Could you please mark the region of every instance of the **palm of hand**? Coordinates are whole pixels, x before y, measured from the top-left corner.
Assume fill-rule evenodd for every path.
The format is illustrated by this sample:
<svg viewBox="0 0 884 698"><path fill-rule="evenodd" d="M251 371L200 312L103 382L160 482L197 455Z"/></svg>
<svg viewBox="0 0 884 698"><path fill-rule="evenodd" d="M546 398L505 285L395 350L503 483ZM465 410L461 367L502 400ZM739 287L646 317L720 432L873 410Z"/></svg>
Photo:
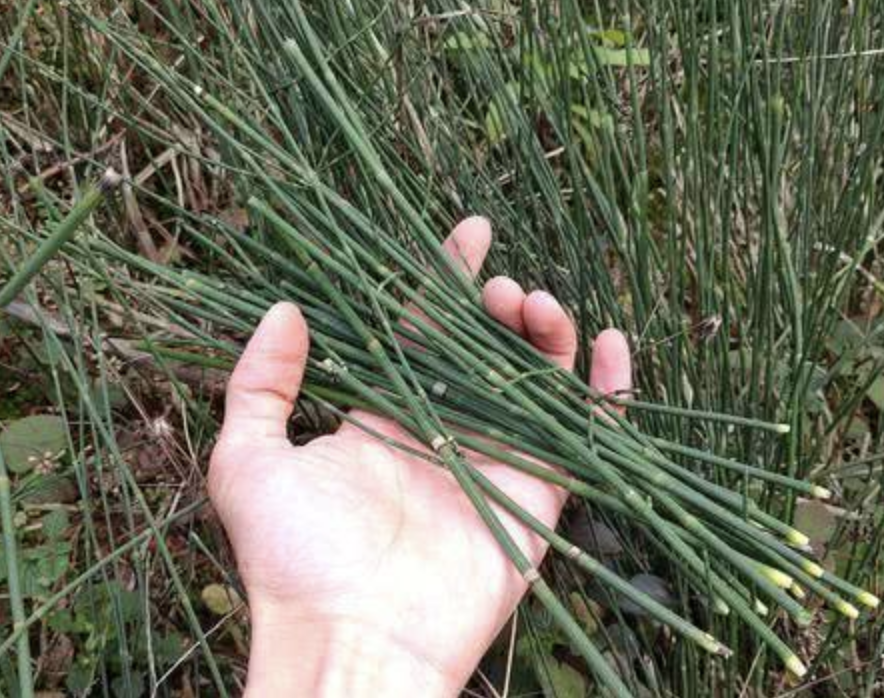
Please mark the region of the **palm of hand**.
<svg viewBox="0 0 884 698"><path fill-rule="evenodd" d="M251 449L248 457L252 478L227 485L237 490L234 507L222 513L236 550L240 572L251 596L257 595L311 622L342 621L383 633L399 644L420 643L411 650L433 664L445 664L452 647L462 650L465 642L473 641L479 654L513 610L526 587L452 477L440 467L388 445L347 424L336 435L319 438L302 448L283 443ZM517 501L528 502L533 513L552 526L565 499L560 489L477 454L469 454L470 462ZM396 442L420 446L392 421L356 411L350 416ZM541 540L499 511L516 541L538 565L546 549ZM433 633L417 636L408 629L434 627Z"/></svg>

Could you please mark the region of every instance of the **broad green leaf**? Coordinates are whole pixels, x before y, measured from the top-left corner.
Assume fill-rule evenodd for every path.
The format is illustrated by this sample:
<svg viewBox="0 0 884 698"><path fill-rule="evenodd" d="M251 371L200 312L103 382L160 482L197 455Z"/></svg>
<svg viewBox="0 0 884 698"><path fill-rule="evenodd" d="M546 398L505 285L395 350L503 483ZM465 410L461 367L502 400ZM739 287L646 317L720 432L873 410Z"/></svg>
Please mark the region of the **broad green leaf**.
<svg viewBox="0 0 884 698"><path fill-rule="evenodd" d="M866 396L875 404L879 411L884 411L884 374L876 378L869 387L866 392Z"/></svg>
<svg viewBox="0 0 884 698"><path fill-rule="evenodd" d="M75 625L75 617L71 610L67 608L61 608L52 612L48 617L47 625L53 630L60 633L68 633L78 631Z"/></svg>
<svg viewBox="0 0 884 698"><path fill-rule="evenodd" d="M63 547L57 545L47 546L46 555L37 560L36 566L38 574L38 583L47 589L52 587L54 583L61 579L69 567L69 559L68 550Z"/></svg>
<svg viewBox="0 0 884 698"><path fill-rule="evenodd" d="M583 598L585 597L577 592L572 592L569 596L571 609L575 617L579 622L588 636L595 634L599 626L597 619L600 617L601 611L600 605L590 599Z"/></svg>
<svg viewBox="0 0 884 698"><path fill-rule="evenodd" d="M85 658L81 658L73 665L66 678L65 683L69 691L75 695L81 695L85 693L93 683L94 678L95 666L93 662L89 661Z"/></svg>
<svg viewBox="0 0 884 698"><path fill-rule="evenodd" d="M36 345L33 350L33 354L42 366L55 367L61 362L61 351L58 345L51 343L43 343L45 344Z"/></svg>
<svg viewBox="0 0 884 698"><path fill-rule="evenodd" d="M506 135L503 125L499 110L495 101L489 103L485 118L485 127L486 137L489 143L493 146L498 144L505 139Z"/></svg>
<svg viewBox="0 0 884 698"><path fill-rule="evenodd" d="M597 59L600 65L616 67L626 67L629 63L630 57L634 66L641 67L645 67L650 65L650 53L648 49L638 49L634 48L626 49L613 49L601 47L594 47L594 51Z"/></svg>
<svg viewBox="0 0 884 698"><path fill-rule="evenodd" d="M170 664L180 658L185 650L185 641L181 634L174 632L161 635L155 634L153 640L153 651L158 661L162 664Z"/></svg>
<svg viewBox="0 0 884 698"><path fill-rule="evenodd" d="M145 675L141 672L131 672L129 678L128 683L125 676L120 676L114 679L111 683L113 693L120 698L128 698L129 696L144 695L145 683Z"/></svg>
<svg viewBox="0 0 884 698"><path fill-rule="evenodd" d="M79 495L77 488L72 479L55 473L44 475L33 473L20 480L17 486L17 493L23 502L32 505L72 503L77 500Z"/></svg>
<svg viewBox="0 0 884 698"><path fill-rule="evenodd" d="M144 606L142 596L136 591L129 591L118 584L113 587L113 592L117 597L117 601L119 605L119 612L124 622L136 621L141 618L144 611Z"/></svg>
<svg viewBox="0 0 884 698"><path fill-rule="evenodd" d="M52 415L36 415L13 421L0 435L0 448L10 471L19 474L30 471L39 463L48 459L54 459L67 448L67 431L64 420L60 417Z"/></svg>
<svg viewBox="0 0 884 698"><path fill-rule="evenodd" d="M593 28L589 28L587 32L595 41L601 40L602 45L609 47L618 48L625 46L628 36L626 32L616 29L609 29L605 30Z"/></svg>
<svg viewBox="0 0 884 698"><path fill-rule="evenodd" d="M20 558L20 571L23 595L27 597L45 597L51 588L64 576L70 565L69 555L70 551L70 545L63 542L55 542L48 544L27 548L21 551Z"/></svg>
<svg viewBox="0 0 884 698"><path fill-rule="evenodd" d="M66 511L62 509L58 509L50 512L42 517L42 530L45 537L51 540L55 540L61 538L69 525L69 517Z"/></svg>
<svg viewBox="0 0 884 698"><path fill-rule="evenodd" d="M491 48L492 43L488 35L480 32L458 32L445 40L444 45L445 49L453 52L462 51L466 51Z"/></svg>
<svg viewBox="0 0 884 698"><path fill-rule="evenodd" d="M806 370L809 370L810 374L805 395L803 400L805 409L809 414L817 414L826 408L826 400L825 391L829 377L827 372L823 366L810 362L805 362Z"/></svg>
<svg viewBox="0 0 884 698"><path fill-rule="evenodd" d="M623 30L610 29L599 32L597 35L602 38L605 43L615 47L621 47L626 44L627 36Z"/></svg>
<svg viewBox="0 0 884 698"><path fill-rule="evenodd" d="M550 691L544 690L545 695L549 698L584 698L587 690L586 679L584 675L569 664L552 660L546 664Z"/></svg>
<svg viewBox="0 0 884 698"><path fill-rule="evenodd" d="M594 109L588 109L582 105L576 104L571 106L571 110L575 117L572 122L579 120L580 121L587 122L594 128L598 129L613 130L614 126L613 117L607 112ZM575 127L579 124L575 123Z"/></svg>
<svg viewBox="0 0 884 698"><path fill-rule="evenodd" d="M838 323L832 333L825 341L829 349L835 353L839 354L844 351L862 344L866 341L866 334L855 321L848 319L844 319Z"/></svg>
<svg viewBox="0 0 884 698"><path fill-rule="evenodd" d="M114 603L119 611L121 618L124 622L135 620L141 617L143 610L143 600L139 592L126 590L119 582L112 580L106 583L96 584L83 590L76 598L74 602L74 611L78 617L83 617L95 622L100 622L100 617L109 618L115 611Z"/></svg>

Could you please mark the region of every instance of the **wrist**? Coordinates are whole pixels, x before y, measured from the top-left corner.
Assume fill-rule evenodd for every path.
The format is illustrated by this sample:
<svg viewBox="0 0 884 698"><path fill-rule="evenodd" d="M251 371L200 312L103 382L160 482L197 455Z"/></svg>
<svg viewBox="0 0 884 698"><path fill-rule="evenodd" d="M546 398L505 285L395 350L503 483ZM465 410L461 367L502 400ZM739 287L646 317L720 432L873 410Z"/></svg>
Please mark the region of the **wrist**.
<svg viewBox="0 0 884 698"><path fill-rule="evenodd" d="M252 641L245 698L304 696L323 698L374 696L407 696L420 695L429 698L455 696L462 687L462 679L451 676L398 641L392 634L346 619L313 618L299 614L292 614L279 606L261 604L252 608Z"/></svg>

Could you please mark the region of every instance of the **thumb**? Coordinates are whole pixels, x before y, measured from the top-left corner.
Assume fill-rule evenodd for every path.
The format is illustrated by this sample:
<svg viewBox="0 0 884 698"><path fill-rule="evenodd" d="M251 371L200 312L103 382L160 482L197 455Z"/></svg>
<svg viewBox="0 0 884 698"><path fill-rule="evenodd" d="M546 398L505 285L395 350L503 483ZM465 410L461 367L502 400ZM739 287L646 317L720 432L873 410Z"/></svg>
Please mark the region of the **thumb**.
<svg viewBox="0 0 884 698"><path fill-rule="evenodd" d="M260 437L285 438L287 420L291 413L302 382L309 348L308 328L300 310L292 303L277 303L267 312L248 343L228 382L223 430L226 436L238 439Z"/></svg>

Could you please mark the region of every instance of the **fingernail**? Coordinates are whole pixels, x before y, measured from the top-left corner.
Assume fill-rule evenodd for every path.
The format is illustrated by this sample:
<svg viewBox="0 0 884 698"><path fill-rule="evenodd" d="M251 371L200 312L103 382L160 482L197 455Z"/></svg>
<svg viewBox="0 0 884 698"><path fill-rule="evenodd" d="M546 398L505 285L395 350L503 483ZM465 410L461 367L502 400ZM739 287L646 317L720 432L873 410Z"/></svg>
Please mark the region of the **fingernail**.
<svg viewBox="0 0 884 698"><path fill-rule="evenodd" d="M560 307L558 300L550 293L544 290L537 290L531 293L544 304L551 304Z"/></svg>

